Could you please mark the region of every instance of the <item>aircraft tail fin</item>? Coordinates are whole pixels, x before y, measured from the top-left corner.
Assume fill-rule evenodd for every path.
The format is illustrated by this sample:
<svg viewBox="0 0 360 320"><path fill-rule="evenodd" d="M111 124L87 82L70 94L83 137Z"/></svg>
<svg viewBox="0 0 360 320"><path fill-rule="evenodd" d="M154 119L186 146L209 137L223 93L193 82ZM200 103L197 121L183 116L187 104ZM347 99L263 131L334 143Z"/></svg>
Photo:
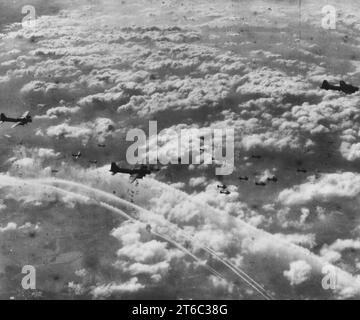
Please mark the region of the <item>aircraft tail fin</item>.
<svg viewBox="0 0 360 320"><path fill-rule="evenodd" d="M324 80L322 84L321 89L323 89L328 90L330 87L329 82L326 80Z"/></svg>
<svg viewBox="0 0 360 320"><path fill-rule="evenodd" d="M0 121L3 121L3 123L6 119L6 117L4 113L1 113L0 116Z"/></svg>
<svg viewBox="0 0 360 320"><path fill-rule="evenodd" d="M120 169L115 162L112 162L111 164L110 173L111 171L113 175L114 175L119 172Z"/></svg>

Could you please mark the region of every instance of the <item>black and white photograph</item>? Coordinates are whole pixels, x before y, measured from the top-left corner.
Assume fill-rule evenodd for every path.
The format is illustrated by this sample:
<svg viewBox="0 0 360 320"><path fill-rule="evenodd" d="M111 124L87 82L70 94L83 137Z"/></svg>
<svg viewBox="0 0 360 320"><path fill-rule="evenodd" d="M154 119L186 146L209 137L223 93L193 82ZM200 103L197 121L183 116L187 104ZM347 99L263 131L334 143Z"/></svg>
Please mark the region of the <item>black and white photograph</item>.
<svg viewBox="0 0 360 320"><path fill-rule="evenodd" d="M220 319L228 313L227 301L266 300L359 300L360 294L360 1L353 0L0 0L0 300L107 300L139 302L127 313L151 319L168 318L171 312L183 315L215 315ZM168 301L178 301L178 309L155 307L140 301ZM190 306L200 300L209 303Z"/></svg>

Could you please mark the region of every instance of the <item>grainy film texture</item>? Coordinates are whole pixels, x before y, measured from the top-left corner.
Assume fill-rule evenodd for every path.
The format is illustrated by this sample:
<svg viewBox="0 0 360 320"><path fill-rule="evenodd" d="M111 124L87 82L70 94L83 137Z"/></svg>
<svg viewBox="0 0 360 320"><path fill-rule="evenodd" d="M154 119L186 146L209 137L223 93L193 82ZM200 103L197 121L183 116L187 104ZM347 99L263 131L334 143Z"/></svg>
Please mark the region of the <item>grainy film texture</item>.
<svg viewBox="0 0 360 320"><path fill-rule="evenodd" d="M215 300L352 299L360 298L360 91L360 1L252 0L92 0L0 0L0 299L211 299Z"/></svg>

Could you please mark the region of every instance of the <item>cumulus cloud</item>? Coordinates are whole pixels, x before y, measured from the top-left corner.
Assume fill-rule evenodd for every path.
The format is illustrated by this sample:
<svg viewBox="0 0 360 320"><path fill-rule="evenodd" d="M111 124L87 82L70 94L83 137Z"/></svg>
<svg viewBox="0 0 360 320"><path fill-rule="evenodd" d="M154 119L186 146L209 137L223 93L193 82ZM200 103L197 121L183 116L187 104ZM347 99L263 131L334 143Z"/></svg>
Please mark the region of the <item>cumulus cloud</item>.
<svg viewBox="0 0 360 320"><path fill-rule="evenodd" d="M111 136L114 130L114 124L112 120L104 118L97 118L94 122L88 123L84 123L77 125L70 125L66 123L54 126L50 126L46 131L46 135L51 138L64 138L79 139L85 144L92 138L96 139L99 142L104 142L108 136ZM42 132L37 134L42 135Z"/></svg>
<svg viewBox="0 0 360 320"><path fill-rule="evenodd" d="M94 298L106 298L112 295L112 294L133 293L138 291L144 288L144 286L138 283L138 278L135 277L133 278L127 282L119 284L114 283L98 286L92 290L92 294Z"/></svg>
<svg viewBox="0 0 360 320"><path fill-rule="evenodd" d="M5 232L15 230L17 229L17 224L15 223L9 222L6 226L2 227L0 227L0 232Z"/></svg>
<svg viewBox="0 0 360 320"><path fill-rule="evenodd" d="M319 180L314 182L310 181L290 189L283 190L279 195L279 201L287 205L300 205L308 203L315 200L327 202L335 198L346 198L350 199L356 197L359 193L360 189L360 178L356 173L348 172L341 173L327 174L322 176Z"/></svg>
<svg viewBox="0 0 360 320"><path fill-rule="evenodd" d="M236 2L226 1L211 5L201 0L160 5L157 1L123 3L103 0L100 6L69 7L66 0L66 10L39 17L35 31L23 28L17 23L6 26L0 40L0 98L3 112L12 116L30 109L34 122L10 132L6 123L1 128L1 161L4 173L0 180L0 232L3 245L0 255L0 288L7 288L9 265L18 267L26 259L49 272L59 270L62 285L71 293L79 297L107 298L150 297L161 292L167 298L252 298L260 296L230 273L229 264L248 273L276 297L281 292L289 298L356 297L360 290L350 273L339 270L341 290L331 293L314 290L299 293L291 287L311 281L311 274L320 275L323 265L330 262L346 270L354 270L358 262L354 254L359 248L356 230L359 186L356 164L359 154L358 93L346 96L342 93L320 91L319 86L325 78L332 82L342 79L355 84L359 81L358 63L346 55L357 47L354 39L348 39L348 49L334 51L315 42L320 37L343 48L343 37L358 26L347 4L339 4L341 26L335 34L326 34L312 21L319 21L320 3L303 5L303 16L307 18L313 39L302 39L300 49L297 37L298 26L293 18L294 6L277 1L240 8L247 28L269 28L272 37L240 29ZM224 178L214 176L213 167L220 163L199 166L165 165L160 171L136 184L129 184L128 175L110 176L108 163L116 161L125 166L126 143L122 133L131 128L147 129L149 120L158 120L160 133L158 153L175 163L179 157L176 131L183 129L199 129L198 136L207 137L209 129L235 128L236 160L233 174ZM44 291L58 294L58 284L39 278ZM86 147L82 160L73 161L70 153ZM219 183L228 185L229 195L221 195L217 187ZM275 21L291 32L273 32ZM150 139L148 155L153 156L155 139ZM224 274L224 280L212 272L210 266ZM22 233L14 242L11 238L11 232ZM267 184L261 187L254 184L259 181ZM277 280L284 276L288 283ZM94 158L98 164L88 164ZM267 181L276 175L277 181Z"/></svg>
<svg viewBox="0 0 360 320"><path fill-rule="evenodd" d="M301 260L290 263L290 269L285 271L284 270L284 275L289 281L292 286L298 285L308 280L311 274L311 270L312 270L311 266L304 261Z"/></svg>

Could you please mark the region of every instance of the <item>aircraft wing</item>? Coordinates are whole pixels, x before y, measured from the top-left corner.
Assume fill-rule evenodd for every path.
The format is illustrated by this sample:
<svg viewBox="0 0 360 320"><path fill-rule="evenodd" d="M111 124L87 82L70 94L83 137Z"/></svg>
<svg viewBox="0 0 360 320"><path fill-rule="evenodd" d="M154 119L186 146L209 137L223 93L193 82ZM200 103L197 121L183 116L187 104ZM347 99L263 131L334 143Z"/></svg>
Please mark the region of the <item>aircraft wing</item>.
<svg viewBox="0 0 360 320"><path fill-rule="evenodd" d="M137 173L133 174L130 176L130 182L133 183L138 179L142 179L143 177L143 176Z"/></svg>
<svg viewBox="0 0 360 320"><path fill-rule="evenodd" d="M127 174L134 175L137 173L134 173L134 170L122 168L118 168L118 173L122 173Z"/></svg>
<svg viewBox="0 0 360 320"><path fill-rule="evenodd" d="M30 114L30 112L28 111L24 113L21 117L22 119L27 118Z"/></svg>
<svg viewBox="0 0 360 320"><path fill-rule="evenodd" d="M19 126L23 124L20 122L18 122L14 124L11 128L17 128L15 127Z"/></svg>

